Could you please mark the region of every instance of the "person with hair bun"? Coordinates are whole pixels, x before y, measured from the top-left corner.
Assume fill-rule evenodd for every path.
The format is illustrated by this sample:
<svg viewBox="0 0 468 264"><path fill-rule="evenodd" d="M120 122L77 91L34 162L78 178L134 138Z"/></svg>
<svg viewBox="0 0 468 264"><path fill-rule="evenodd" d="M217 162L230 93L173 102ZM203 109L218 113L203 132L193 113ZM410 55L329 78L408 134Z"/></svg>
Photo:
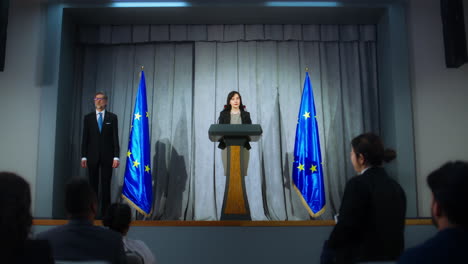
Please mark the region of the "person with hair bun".
<svg viewBox="0 0 468 264"><path fill-rule="evenodd" d="M156 264L156 260L153 254L144 242L139 240L135 240L131 239L126 236L130 228L131 218L131 208L126 204L114 203L109 207L107 212L103 220L103 225L114 231L118 232L122 235L124 247L126 254L131 253L138 255L142 259L144 264Z"/></svg>
<svg viewBox="0 0 468 264"><path fill-rule="evenodd" d="M325 244L322 254L322 263L351 263L373 261L396 261L404 249L404 234L406 203L406 197L402 188L394 179L390 177L382 166L384 162L390 162L396 158L396 152L391 149L385 149L380 137L372 133L366 133L358 136L352 140L350 158L354 169L358 175L350 179L346 184L336 225Z"/></svg>

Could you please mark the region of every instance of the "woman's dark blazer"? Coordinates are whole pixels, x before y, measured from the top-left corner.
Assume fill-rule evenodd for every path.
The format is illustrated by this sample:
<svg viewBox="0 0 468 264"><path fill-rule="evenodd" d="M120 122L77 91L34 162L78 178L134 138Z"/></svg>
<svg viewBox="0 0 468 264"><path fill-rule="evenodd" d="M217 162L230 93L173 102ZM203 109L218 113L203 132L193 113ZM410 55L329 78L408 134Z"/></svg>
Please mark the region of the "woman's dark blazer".
<svg viewBox="0 0 468 264"><path fill-rule="evenodd" d="M406 197L404 192L400 185L386 173L383 167L372 167L367 170L361 175L356 176L350 179L346 185L338 217L338 222L335 226L330 236L328 243L328 247L334 249L336 252L337 263L343 263L375 261L383 261L396 260L404 249L404 234L406 203Z"/></svg>
<svg viewBox="0 0 468 264"><path fill-rule="evenodd" d="M225 110L221 111L218 119L218 123L221 124L230 124L230 111L228 110ZM242 124L252 124L251 118L250 117L250 113L246 111L241 111L241 118ZM219 142L218 148L222 149L226 149L226 145L223 139L222 138ZM244 146L248 151L251 147L249 143L247 142Z"/></svg>

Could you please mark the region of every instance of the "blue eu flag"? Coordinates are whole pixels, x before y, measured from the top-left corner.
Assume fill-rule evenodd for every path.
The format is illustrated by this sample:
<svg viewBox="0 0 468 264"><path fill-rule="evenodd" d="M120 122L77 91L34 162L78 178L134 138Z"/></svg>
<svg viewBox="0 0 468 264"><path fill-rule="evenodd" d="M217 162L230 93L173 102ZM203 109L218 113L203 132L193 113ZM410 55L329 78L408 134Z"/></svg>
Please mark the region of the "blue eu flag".
<svg viewBox="0 0 468 264"><path fill-rule="evenodd" d="M306 75L298 117L298 121L296 131L293 168L293 184L307 210L312 217L319 217L325 210L325 203L326 205L323 177L323 172L319 136L313 93L308 73Z"/></svg>
<svg viewBox="0 0 468 264"><path fill-rule="evenodd" d="M146 95L146 88L144 72L142 71L132 119L132 124L128 146L126 166L122 193L122 197L128 201L133 207L141 213L147 216L151 213L152 205L152 178L150 165L150 159L149 118Z"/></svg>

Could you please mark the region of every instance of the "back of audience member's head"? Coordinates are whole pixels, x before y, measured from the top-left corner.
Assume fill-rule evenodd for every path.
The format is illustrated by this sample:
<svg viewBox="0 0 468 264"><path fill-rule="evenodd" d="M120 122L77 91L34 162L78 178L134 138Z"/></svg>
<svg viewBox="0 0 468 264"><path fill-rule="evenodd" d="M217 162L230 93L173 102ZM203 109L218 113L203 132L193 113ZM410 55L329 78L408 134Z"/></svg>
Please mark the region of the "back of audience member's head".
<svg viewBox="0 0 468 264"><path fill-rule="evenodd" d="M8 172L0 172L0 242L1 240L0 247L4 252L14 254L10 251L20 249L23 247L25 241L29 236L32 223L31 206L31 196L29 184L21 177L16 174Z"/></svg>
<svg viewBox="0 0 468 264"><path fill-rule="evenodd" d="M81 177L72 178L66 185L65 192L65 207L66 211L70 218L75 218L88 219L93 220L96 214L97 200L95 193L86 179Z"/></svg>
<svg viewBox="0 0 468 264"><path fill-rule="evenodd" d="M362 155L364 159L366 165L371 166L381 166L384 162L388 163L396 158L396 152L392 149L385 149L382 141L380 137L373 133L364 133L354 138L351 142L352 147L356 156Z"/></svg>
<svg viewBox="0 0 468 264"><path fill-rule="evenodd" d="M130 207L126 204L114 203L108 209L106 214L103 219L103 225L109 227L109 229L116 231L122 234L122 235L126 235L130 225L131 221L131 211Z"/></svg>
<svg viewBox="0 0 468 264"><path fill-rule="evenodd" d="M466 207L468 203L468 162L456 161L454 162L449 162L445 164L438 169L429 174L427 178L427 182L433 194L434 201L438 203L442 215L446 217L451 225L455 225L461 227L468 228L468 211Z"/></svg>

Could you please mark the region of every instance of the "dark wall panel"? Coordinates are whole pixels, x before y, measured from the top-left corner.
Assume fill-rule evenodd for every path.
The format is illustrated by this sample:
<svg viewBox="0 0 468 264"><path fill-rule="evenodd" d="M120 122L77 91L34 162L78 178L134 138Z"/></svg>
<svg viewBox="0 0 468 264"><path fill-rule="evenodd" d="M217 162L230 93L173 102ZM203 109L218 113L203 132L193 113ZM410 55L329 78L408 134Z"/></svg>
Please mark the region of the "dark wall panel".
<svg viewBox="0 0 468 264"><path fill-rule="evenodd" d="M7 36L8 14L9 4L10 0L0 0L0 71L4 71L5 65L6 40Z"/></svg>

